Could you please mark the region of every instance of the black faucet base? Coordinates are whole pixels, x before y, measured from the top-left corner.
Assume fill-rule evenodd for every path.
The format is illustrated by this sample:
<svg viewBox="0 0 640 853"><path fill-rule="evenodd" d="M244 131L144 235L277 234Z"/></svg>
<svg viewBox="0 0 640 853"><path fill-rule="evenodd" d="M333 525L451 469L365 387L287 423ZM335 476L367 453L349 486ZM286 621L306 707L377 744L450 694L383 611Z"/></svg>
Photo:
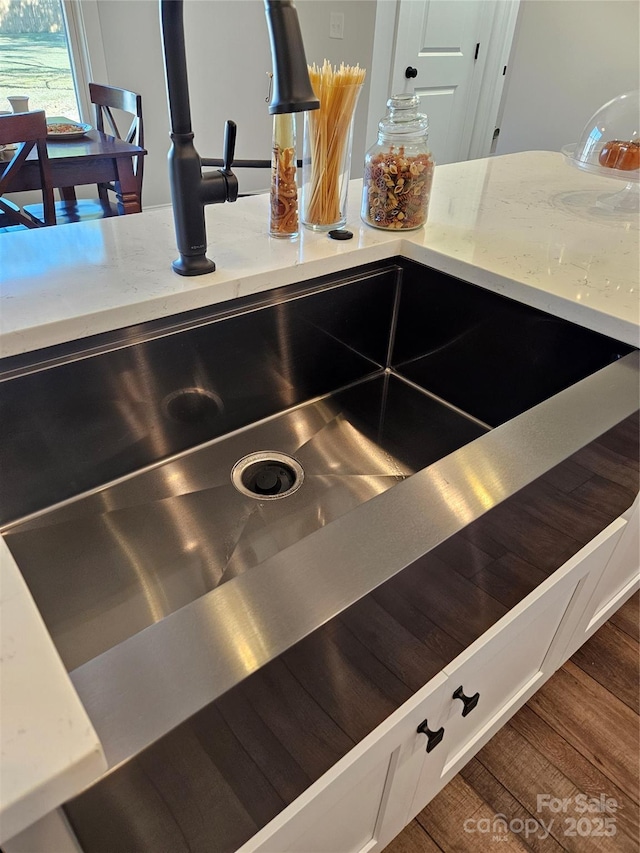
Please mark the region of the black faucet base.
<svg viewBox="0 0 640 853"><path fill-rule="evenodd" d="M185 276L195 276L210 273L215 271L216 267L215 263L204 255L196 256L186 256L182 255L172 263L173 270L180 275Z"/></svg>

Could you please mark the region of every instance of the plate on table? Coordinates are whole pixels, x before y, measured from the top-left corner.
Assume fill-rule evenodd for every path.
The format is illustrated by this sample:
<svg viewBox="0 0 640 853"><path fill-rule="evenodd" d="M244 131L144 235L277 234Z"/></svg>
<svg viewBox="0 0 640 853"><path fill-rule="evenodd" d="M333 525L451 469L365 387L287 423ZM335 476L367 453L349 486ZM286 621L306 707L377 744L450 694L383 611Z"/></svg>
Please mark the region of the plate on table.
<svg viewBox="0 0 640 853"><path fill-rule="evenodd" d="M62 116L55 116L47 119L47 138L53 140L68 140L80 138L93 128L91 125L75 121Z"/></svg>

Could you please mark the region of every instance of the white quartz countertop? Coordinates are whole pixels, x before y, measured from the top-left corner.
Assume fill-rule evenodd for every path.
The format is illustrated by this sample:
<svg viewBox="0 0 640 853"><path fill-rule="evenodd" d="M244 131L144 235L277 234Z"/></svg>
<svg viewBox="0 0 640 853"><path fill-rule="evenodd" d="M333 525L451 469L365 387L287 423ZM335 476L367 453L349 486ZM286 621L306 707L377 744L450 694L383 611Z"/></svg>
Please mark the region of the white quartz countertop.
<svg viewBox="0 0 640 853"><path fill-rule="evenodd" d="M97 735L71 683L23 578L4 541L0 539L0 844L83 789L106 770L107 764Z"/></svg>
<svg viewBox="0 0 640 853"><path fill-rule="evenodd" d="M1 356L9 356L197 308L398 255L402 255L634 345L639 345L638 217L611 217L595 201L622 188L616 180L585 174L569 167L559 153L528 152L437 167L427 227L404 234L382 232L362 225L359 216L361 182L351 183L348 226L354 233L353 240L336 243L323 234L304 231L295 242L267 237L267 196L257 196L207 208L209 253L219 268L212 274L191 278L179 277L170 268L176 252L171 208L158 208L139 215L0 235L0 292ZM0 842L75 794L103 772L105 765L100 745L23 580L2 541L0 688L2 765L0 779Z"/></svg>
<svg viewBox="0 0 640 853"><path fill-rule="evenodd" d="M179 277L170 268L176 253L171 207L156 208L138 215L0 235L0 302L1 356L12 355L196 308L400 254L632 344L639 342L638 217L616 218L597 208L595 199L623 188L618 180L589 175L570 167L558 152L527 152L437 167L428 221L425 228L401 234L368 228L359 220L360 181L351 184L348 224L355 238L344 242L331 241L326 235L303 230L297 241L285 241L267 237L267 195L242 198L235 204L209 206L206 211L210 255L218 270L205 276Z"/></svg>

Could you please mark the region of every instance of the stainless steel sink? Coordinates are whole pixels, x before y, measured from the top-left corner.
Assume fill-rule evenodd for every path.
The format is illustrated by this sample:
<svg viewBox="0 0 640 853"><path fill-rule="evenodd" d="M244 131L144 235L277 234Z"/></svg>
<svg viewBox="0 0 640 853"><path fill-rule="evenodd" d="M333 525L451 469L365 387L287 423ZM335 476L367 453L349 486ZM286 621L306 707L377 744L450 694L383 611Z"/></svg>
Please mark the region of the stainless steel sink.
<svg viewBox="0 0 640 853"><path fill-rule="evenodd" d="M12 528L6 538L27 579L67 666L72 669L226 581L246 571L486 431L486 427L454 411L392 375L384 374L292 409L210 443L204 447ZM300 464L305 475L300 489L274 501L269 494L242 494L231 481L233 464L258 450L291 454ZM57 588L69 590L64 596L52 594L52 574Z"/></svg>
<svg viewBox="0 0 640 853"><path fill-rule="evenodd" d="M217 654L216 665L229 667L175 713L190 713L381 582L420 554L423 534L433 542L472 520L573 449L566 407L591 392L580 383L592 375L600 391L611 386L613 423L634 410L637 373L631 347L407 261L398 261L137 327L4 362L0 385L4 441L1 449L3 534L21 569L68 669L89 703L97 660L113 674L138 642L167 662L184 625ZM365 554L364 537L380 538L380 567L368 558L342 585L333 549L340 536L347 565L346 548ZM249 461L248 489L231 478L238 462L255 453L275 457L268 470ZM315 582L324 590L313 607L299 599ZM549 453L532 450L542 430L548 432ZM279 474L283 453L292 457L295 471ZM503 472L506 458L521 465L511 479ZM626 355L611 384L607 367ZM335 531L335 543L316 537L325 527ZM128 748L118 747L109 758L122 761ZM291 625L285 630L275 623L286 613ZM602 416L588 434L607 428ZM253 644L251 654L237 655L243 644ZM407 507L420 509L410 523ZM192 627L206 618L206 632ZM323 553L333 564L323 571ZM97 678L108 692L109 677ZM283 588L279 571L291 578ZM560 416L551 405L557 394ZM558 393L576 387L573 397ZM363 503L376 508L363 515Z"/></svg>

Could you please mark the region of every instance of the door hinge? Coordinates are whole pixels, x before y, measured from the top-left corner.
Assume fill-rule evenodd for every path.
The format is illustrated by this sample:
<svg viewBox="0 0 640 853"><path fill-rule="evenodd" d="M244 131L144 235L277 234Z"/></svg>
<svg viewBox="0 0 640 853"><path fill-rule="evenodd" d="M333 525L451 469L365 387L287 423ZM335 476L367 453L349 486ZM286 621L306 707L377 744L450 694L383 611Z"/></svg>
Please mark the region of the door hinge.
<svg viewBox="0 0 640 853"><path fill-rule="evenodd" d="M474 60L475 62L478 58L480 46L480 43L477 43L476 46L475 51Z"/></svg>

